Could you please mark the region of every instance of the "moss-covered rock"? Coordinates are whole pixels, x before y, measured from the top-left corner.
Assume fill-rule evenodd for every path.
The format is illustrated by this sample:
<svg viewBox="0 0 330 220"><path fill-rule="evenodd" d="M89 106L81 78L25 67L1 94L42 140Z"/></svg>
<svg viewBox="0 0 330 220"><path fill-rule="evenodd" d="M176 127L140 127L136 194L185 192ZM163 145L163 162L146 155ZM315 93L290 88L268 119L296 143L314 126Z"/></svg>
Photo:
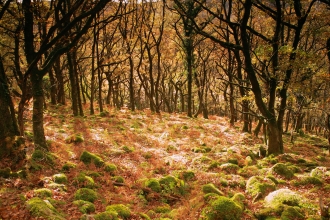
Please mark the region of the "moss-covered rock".
<svg viewBox="0 0 330 220"><path fill-rule="evenodd" d="M82 213L87 214L85 213L90 213L95 211L95 205L92 203L88 201L81 200L77 200L72 203L77 206L78 206L79 209Z"/></svg>
<svg viewBox="0 0 330 220"><path fill-rule="evenodd" d="M48 200L43 200L37 197L34 197L26 202L26 206L27 208L30 212L32 216L39 218L41 217L42 218L52 220L63 220L65 219L54 207Z"/></svg>
<svg viewBox="0 0 330 220"><path fill-rule="evenodd" d="M162 206L158 206L154 209L155 213L167 213L171 212L171 207L167 204L166 204Z"/></svg>
<svg viewBox="0 0 330 220"><path fill-rule="evenodd" d="M152 179L148 179L145 183L145 186L151 189L152 191L157 192L161 192L162 189L161 188L160 184L158 180L154 178L150 178Z"/></svg>
<svg viewBox="0 0 330 220"><path fill-rule="evenodd" d="M240 206L244 211L244 203L246 199L243 193L235 193L233 197L231 199L239 205L240 205Z"/></svg>
<svg viewBox="0 0 330 220"><path fill-rule="evenodd" d="M114 164L110 163L106 163L104 169L105 171L111 174L112 174L116 173L114 172L117 171L117 166Z"/></svg>
<svg viewBox="0 0 330 220"><path fill-rule="evenodd" d="M125 179L121 176L115 176L111 178L113 179L112 180L117 183L124 183Z"/></svg>
<svg viewBox="0 0 330 220"><path fill-rule="evenodd" d="M114 211L104 211L106 212L102 212L94 215L93 218L96 220L116 220L120 219L118 217L118 213Z"/></svg>
<svg viewBox="0 0 330 220"><path fill-rule="evenodd" d="M96 192L94 190L87 188L80 188L82 189L78 189L74 195L74 199L77 200L81 200L88 201L93 203L97 198L98 197Z"/></svg>
<svg viewBox="0 0 330 220"><path fill-rule="evenodd" d="M91 188L91 189L95 187L96 186L95 183L94 179L92 177L88 176L84 173L79 173L75 178L74 180L76 184L77 185L81 187L87 188Z"/></svg>
<svg viewBox="0 0 330 220"><path fill-rule="evenodd" d="M64 172L68 172L72 169L76 167L76 164L68 161L62 166L62 171Z"/></svg>
<svg viewBox="0 0 330 220"><path fill-rule="evenodd" d="M287 189L280 189L278 190L277 190L268 194L265 198L265 205L268 207L273 208L275 209L284 204L284 205L293 206L299 206L302 204L303 198L297 193L291 190Z"/></svg>
<svg viewBox="0 0 330 220"><path fill-rule="evenodd" d="M296 186L307 185L311 184L312 185L322 185L323 183L323 182L320 178L311 176L306 176L298 180L293 181L293 184Z"/></svg>
<svg viewBox="0 0 330 220"><path fill-rule="evenodd" d="M81 154L80 159L83 163L88 164L94 163L96 167L102 167L104 164L104 162L101 157L98 156L94 154L87 151L85 151Z"/></svg>
<svg viewBox="0 0 330 220"><path fill-rule="evenodd" d="M281 220L302 220L306 219L302 212L300 208L295 206L294 207L290 206L288 206L284 208L284 210L281 215Z"/></svg>
<svg viewBox="0 0 330 220"><path fill-rule="evenodd" d="M227 163L220 165L220 168L223 172L224 171L228 173L235 173L241 168L237 165L232 163Z"/></svg>
<svg viewBox="0 0 330 220"><path fill-rule="evenodd" d="M180 178L181 178L186 181L194 180L196 177L195 178L195 173L192 171L182 171L180 174Z"/></svg>
<svg viewBox="0 0 330 220"><path fill-rule="evenodd" d="M184 181L185 180L181 180L171 175L167 175L169 176L162 177L159 181L160 184L164 192L167 193L177 195L183 195L187 193L188 188Z"/></svg>
<svg viewBox="0 0 330 220"><path fill-rule="evenodd" d="M61 184L53 182L52 182L48 184L47 187L54 190L61 191L67 191L67 186L65 184Z"/></svg>
<svg viewBox="0 0 330 220"><path fill-rule="evenodd" d="M271 172L274 174L276 174L285 178L286 179L292 179L293 175L294 177L294 173L290 168L289 170L288 166L282 163L278 163L276 164L271 168Z"/></svg>
<svg viewBox="0 0 330 220"><path fill-rule="evenodd" d="M36 149L32 154L31 158L36 161L40 161L44 159L45 155L45 154L42 150Z"/></svg>
<svg viewBox="0 0 330 220"><path fill-rule="evenodd" d="M60 184L67 183L68 181L67 176L65 174L61 173L62 174L57 174L53 175L54 182Z"/></svg>
<svg viewBox="0 0 330 220"><path fill-rule="evenodd" d="M206 184L202 186L202 190L204 194L214 193L218 195L224 195L224 193L216 187L213 183L208 183L210 184Z"/></svg>
<svg viewBox="0 0 330 220"><path fill-rule="evenodd" d="M314 168L312 171L311 169L310 175L311 177L315 177L321 179L325 178L327 175L328 177L327 172L327 168L325 167L318 167Z"/></svg>
<svg viewBox="0 0 330 220"><path fill-rule="evenodd" d="M122 150L126 152L126 153L130 153L135 151L134 147L124 146L123 145Z"/></svg>
<svg viewBox="0 0 330 220"><path fill-rule="evenodd" d="M258 195L260 198L265 196L265 195L271 191L275 190L276 186L274 182L271 180L267 178L263 178L259 176L254 176L249 178L246 184L246 190L250 195L254 197Z"/></svg>
<svg viewBox="0 0 330 220"><path fill-rule="evenodd" d="M114 204L106 207L106 211L112 211L117 212L119 217L121 217L125 219L127 219L131 216L131 212L129 208L126 206L122 204Z"/></svg>
<svg viewBox="0 0 330 220"><path fill-rule="evenodd" d="M218 219L227 220L240 220L242 216L243 212L242 208L237 203L232 200L228 198L223 196L219 196L217 199L210 203L207 207L203 209L202 214L203 217L208 220L220 220Z"/></svg>
<svg viewBox="0 0 330 220"><path fill-rule="evenodd" d="M52 197L52 191L50 189L46 188L39 188L41 189L36 189L34 190L34 194L39 197L42 198Z"/></svg>

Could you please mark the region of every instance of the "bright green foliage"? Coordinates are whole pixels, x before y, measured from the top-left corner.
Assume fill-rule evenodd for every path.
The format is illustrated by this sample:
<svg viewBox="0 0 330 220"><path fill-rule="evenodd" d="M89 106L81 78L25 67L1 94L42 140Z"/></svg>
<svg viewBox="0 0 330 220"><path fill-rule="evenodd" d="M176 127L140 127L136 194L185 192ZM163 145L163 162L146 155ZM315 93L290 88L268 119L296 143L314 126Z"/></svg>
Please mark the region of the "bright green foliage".
<svg viewBox="0 0 330 220"><path fill-rule="evenodd" d="M94 212L95 210L95 205L92 203L87 201L81 200L77 200L73 202L73 204L78 206L80 211L85 214L88 213Z"/></svg>
<svg viewBox="0 0 330 220"><path fill-rule="evenodd" d="M288 189L280 189L271 193L265 197L265 205L268 207L276 209L280 206L284 204L290 206L299 206L302 202L303 198L298 194L295 192Z"/></svg>
<svg viewBox="0 0 330 220"><path fill-rule="evenodd" d="M106 211L114 211L118 213L118 216L123 217L121 218L127 219L131 216L131 212L129 208L126 206L122 204L114 204L106 207Z"/></svg>
<svg viewBox="0 0 330 220"><path fill-rule="evenodd" d="M60 214L53 206L49 201L40 199L41 198L35 197L27 201L27 208L30 212L32 216L39 218L40 217L45 219L54 220L63 220L66 218L63 218Z"/></svg>
<svg viewBox="0 0 330 220"><path fill-rule="evenodd" d="M94 163L96 167L102 167L104 165L104 161L98 156L94 154L87 151L84 151L80 157L80 159L83 163L88 164L89 164L93 162Z"/></svg>
<svg viewBox="0 0 330 220"><path fill-rule="evenodd" d="M80 188L82 189L78 189L75 194L74 197L75 200L81 200L88 201L93 203L97 198L97 194L94 190L86 188Z"/></svg>
<svg viewBox="0 0 330 220"><path fill-rule="evenodd" d="M262 178L258 176L252 176L254 177L250 177L246 184L246 191L254 197L255 196L261 193L262 196L266 195L269 192L275 190L275 183L271 180L267 178Z"/></svg>
<svg viewBox="0 0 330 220"><path fill-rule="evenodd" d="M289 206L285 208L281 215L281 220L302 220L306 219L304 215L302 213L300 208L295 206L296 207Z"/></svg>
<svg viewBox="0 0 330 220"><path fill-rule="evenodd" d="M38 196L39 197L44 198L53 196L52 195L52 191L49 189L45 188L42 188L34 190L34 194Z"/></svg>
<svg viewBox="0 0 330 220"><path fill-rule="evenodd" d="M289 170L288 166L282 163L278 163L274 165L271 169L271 171L275 174L277 174L285 178L286 179L290 179L294 176L294 172L290 169Z"/></svg>
<svg viewBox="0 0 330 220"><path fill-rule="evenodd" d="M218 219L225 220L240 220L243 213L242 207L232 200L228 198L223 196L220 196L204 209L203 208L202 215L208 220L220 220Z"/></svg>
<svg viewBox="0 0 330 220"><path fill-rule="evenodd" d="M154 191L155 192L161 192L161 188L160 184L158 180L154 178L152 178L150 179L145 182L146 187L147 187Z"/></svg>
<svg viewBox="0 0 330 220"><path fill-rule="evenodd" d="M117 166L114 164L106 163L105 167L104 168L105 171L111 174L113 174L116 170L117 172Z"/></svg>
<svg viewBox="0 0 330 220"><path fill-rule="evenodd" d="M64 174L56 174L54 175L53 176L54 182L59 184L66 183L67 183L68 180L66 175Z"/></svg>
<svg viewBox="0 0 330 220"><path fill-rule="evenodd" d="M210 184L206 184L202 186L202 190L204 194L214 193L218 195L224 195L223 192L222 192L212 183L208 183Z"/></svg>

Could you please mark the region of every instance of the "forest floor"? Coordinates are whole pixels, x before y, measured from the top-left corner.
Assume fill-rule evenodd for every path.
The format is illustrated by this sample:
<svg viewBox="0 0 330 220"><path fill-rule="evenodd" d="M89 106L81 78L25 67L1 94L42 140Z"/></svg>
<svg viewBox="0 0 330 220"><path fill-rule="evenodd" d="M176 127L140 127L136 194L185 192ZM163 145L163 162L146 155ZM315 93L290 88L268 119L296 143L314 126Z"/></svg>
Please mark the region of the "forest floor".
<svg viewBox="0 0 330 220"><path fill-rule="evenodd" d="M152 114L149 110L132 112L125 109L119 110L109 109L106 114L81 117L73 117L68 106L49 106L45 112L44 125L46 138L49 145L50 153L44 152L35 152L31 141L33 137L30 116L27 111L26 133L27 139L26 143L27 159L23 165L27 172L25 178L13 175L9 178L0 177L0 219L187 219L320 219L319 198L323 196L323 203L330 204L330 163L329 150L320 146L327 145L327 140L312 134L294 134L294 143L289 142L290 134L284 134L285 143L284 147L285 155L266 157L259 156L259 149L262 144L262 139L241 131L241 123L237 122L234 128L230 126L227 118L212 116L208 119L198 118L191 119L182 114ZM301 199L295 205L284 199L280 207L273 207L267 200L267 195L280 189L287 189ZM220 206L214 208L214 202L221 197L229 198L237 204L242 212L231 218L222 217L223 213ZM85 196L78 193L81 188L87 188L96 192L96 197L91 200L92 195ZM298 212L292 217L284 218L290 206ZM0 161L1 168L5 168L11 161ZM88 200L92 203L74 201ZM115 204L122 204L122 206L110 206Z"/></svg>

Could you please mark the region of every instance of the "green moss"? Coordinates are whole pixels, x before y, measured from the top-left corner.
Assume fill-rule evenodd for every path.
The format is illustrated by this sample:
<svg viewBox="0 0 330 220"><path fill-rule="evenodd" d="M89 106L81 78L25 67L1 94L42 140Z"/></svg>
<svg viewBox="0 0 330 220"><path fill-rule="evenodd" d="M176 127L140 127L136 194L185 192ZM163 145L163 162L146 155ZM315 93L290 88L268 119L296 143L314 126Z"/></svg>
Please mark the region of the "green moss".
<svg viewBox="0 0 330 220"><path fill-rule="evenodd" d="M64 172L68 172L72 169L76 167L76 164L68 161L62 166L62 171Z"/></svg>
<svg viewBox="0 0 330 220"><path fill-rule="evenodd" d="M95 182L93 178L89 176L88 177L85 173L81 172L83 173L79 173L75 179L74 179L77 184L77 185L82 186L85 188L94 188L95 186Z"/></svg>
<svg viewBox="0 0 330 220"><path fill-rule="evenodd" d="M261 194L261 196L264 196L269 192L273 190L275 190L275 184L274 182L267 178L263 178L258 176L252 176L254 177L250 177L246 184L246 190L249 194L253 196L253 197L259 194Z"/></svg>
<svg viewBox="0 0 330 220"><path fill-rule="evenodd" d="M151 219L147 214L143 213L139 213L139 217L146 220L151 220Z"/></svg>
<svg viewBox="0 0 330 220"><path fill-rule="evenodd" d="M192 171L182 171L180 175L182 179L186 180L184 181L189 181L195 179L195 173Z"/></svg>
<svg viewBox="0 0 330 220"><path fill-rule="evenodd" d="M54 175L53 176L54 182L59 184L66 183L67 183L68 180L66 175L64 174L56 174Z"/></svg>
<svg viewBox="0 0 330 220"><path fill-rule="evenodd" d="M204 199L207 203L208 202L212 201L216 199L221 195L215 193L208 193L204 195Z"/></svg>
<svg viewBox="0 0 330 220"><path fill-rule="evenodd" d="M112 180L115 182L120 183L124 183L124 181L125 181L123 177L119 176L116 176L112 177Z"/></svg>
<svg viewBox="0 0 330 220"><path fill-rule="evenodd" d="M322 185L323 183L324 182L320 179L316 177L310 176L306 176L308 177L303 177L302 179L294 181L293 183L295 186L308 185L310 184L315 185Z"/></svg>
<svg viewBox="0 0 330 220"><path fill-rule="evenodd" d="M244 177L249 177L254 176L259 174L259 170L257 166L246 166L242 167L240 170L239 168L238 174Z"/></svg>
<svg viewBox="0 0 330 220"><path fill-rule="evenodd" d="M301 213L301 209L298 207L293 207L289 206L285 208L281 215L281 220L302 220L306 219L304 215Z"/></svg>
<svg viewBox="0 0 330 220"><path fill-rule="evenodd" d="M94 163L96 167L102 167L104 165L104 161L98 156L94 154L87 151L84 151L80 157L80 160L85 164L89 164L93 162Z"/></svg>
<svg viewBox="0 0 330 220"><path fill-rule="evenodd" d="M284 204L284 205L293 206L299 206L302 202L303 198L298 194L295 192L288 189L280 189L271 193L265 197L265 205L268 207L273 208L275 209Z"/></svg>
<svg viewBox="0 0 330 220"><path fill-rule="evenodd" d="M202 190L204 194L214 193L220 195L224 195L223 192L222 192L212 183L208 183L210 184L206 184L202 186Z"/></svg>
<svg viewBox="0 0 330 220"><path fill-rule="evenodd" d="M32 216L39 218L41 217L42 218L52 220L63 220L66 218L63 218L61 214L57 211L49 201L45 200L45 201L37 197L34 197L26 202L27 208L30 212Z"/></svg>
<svg viewBox="0 0 330 220"><path fill-rule="evenodd" d="M166 193L178 195L182 195L186 194L187 189L188 189L184 181L177 178L173 176L169 175L160 179L159 182L164 192Z"/></svg>
<svg viewBox="0 0 330 220"><path fill-rule="evenodd" d="M114 211L104 211L106 212L102 212L97 214L93 216L95 220L116 220L120 219L118 217L118 213Z"/></svg>
<svg viewBox="0 0 330 220"><path fill-rule="evenodd" d="M40 161L44 159L45 155L45 153L41 150L37 150L39 149L35 150L32 154L31 158L36 161Z"/></svg>
<svg viewBox="0 0 330 220"><path fill-rule="evenodd" d="M106 207L106 211L114 211L118 213L118 216L123 217L121 218L127 219L131 216L131 212L129 208L126 206L122 204L114 204Z"/></svg>
<svg viewBox="0 0 330 220"><path fill-rule="evenodd" d="M145 182L145 186L149 188L155 192L161 192L162 189L161 188L160 184L158 180L154 178L152 178L150 179Z"/></svg>
<svg viewBox="0 0 330 220"><path fill-rule="evenodd" d="M97 194L94 190L86 188L80 188L82 189L78 189L74 195L74 199L77 200L81 200L88 201L93 203L97 198Z"/></svg>
<svg viewBox="0 0 330 220"><path fill-rule="evenodd" d="M327 172L327 168L325 167L317 167L311 171L310 174L311 177L315 177L321 179L325 177Z"/></svg>
<svg viewBox="0 0 330 220"><path fill-rule="evenodd" d="M81 200L77 200L72 203L77 206L78 206L80 211L85 214L88 213L94 212L95 210L95 205L92 203L87 201Z"/></svg>
<svg viewBox="0 0 330 220"><path fill-rule="evenodd" d="M240 206L244 211L244 203L246 199L244 195L245 194L240 193L236 193L231 199L239 205L240 205Z"/></svg>
<svg viewBox="0 0 330 220"><path fill-rule="evenodd" d="M207 220L220 220L218 219L225 220L240 220L243 213L243 211L241 207L236 203L232 200L228 198L223 196L219 196L216 200L212 201L210 205L203 209L202 214Z"/></svg>
<svg viewBox="0 0 330 220"><path fill-rule="evenodd" d="M238 165L238 160L235 158L231 158L230 160L229 158L227 162L229 163Z"/></svg>
<svg viewBox="0 0 330 220"><path fill-rule="evenodd" d="M122 149L124 151L127 153L130 153L135 151L134 147L123 146Z"/></svg>
<svg viewBox="0 0 330 220"><path fill-rule="evenodd" d="M60 184L52 182L49 184L48 183L48 188L60 191L67 191L67 186L63 184Z"/></svg>
<svg viewBox="0 0 330 220"><path fill-rule="evenodd" d="M117 171L117 166L115 164L107 163L106 164L104 168L105 171L111 174L114 174L115 171Z"/></svg>
<svg viewBox="0 0 330 220"><path fill-rule="evenodd" d="M39 197L41 198L52 197L52 191L49 189L45 188L42 188L34 190L34 194Z"/></svg>
<svg viewBox="0 0 330 220"><path fill-rule="evenodd" d="M221 170L226 172L229 173L235 173L240 169L238 165L231 163L224 163L226 164L222 164L220 167Z"/></svg>
<svg viewBox="0 0 330 220"><path fill-rule="evenodd" d="M168 205L162 205L164 206L159 206L154 209L155 212L158 213L167 213L171 212L171 207Z"/></svg>
<svg viewBox="0 0 330 220"><path fill-rule="evenodd" d="M66 141L68 143L73 143L71 142L76 143L80 143L84 142L84 138L81 133L76 133L78 134L74 134L67 138Z"/></svg>
<svg viewBox="0 0 330 220"><path fill-rule="evenodd" d="M271 169L271 171L275 174L277 174L285 178L286 179L290 179L294 176L294 172L290 169L289 170L288 166L282 163L278 163L274 165Z"/></svg>

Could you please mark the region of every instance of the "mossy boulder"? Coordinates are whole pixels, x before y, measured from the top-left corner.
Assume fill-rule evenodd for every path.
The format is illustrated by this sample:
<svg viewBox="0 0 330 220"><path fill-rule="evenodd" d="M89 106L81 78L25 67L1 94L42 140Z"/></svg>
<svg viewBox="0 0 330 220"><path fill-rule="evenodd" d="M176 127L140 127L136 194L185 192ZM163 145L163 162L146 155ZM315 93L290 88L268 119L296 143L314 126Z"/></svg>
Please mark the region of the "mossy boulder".
<svg viewBox="0 0 330 220"><path fill-rule="evenodd" d="M85 213L90 213L95 211L95 205L92 203L88 201L81 200L77 200L72 203L77 206L78 206L79 209L82 213L87 214Z"/></svg>
<svg viewBox="0 0 330 220"><path fill-rule="evenodd" d="M306 176L298 180L293 181L293 183L295 186L308 185L322 185L323 183L322 179L321 179L317 177L310 176Z"/></svg>
<svg viewBox="0 0 330 220"><path fill-rule="evenodd" d="M45 155L45 154L46 153L41 150L36 149L32 154L31 158L36 161L40 161L44 159Z"/></svg>
<svg viewBox="0 0 330 220"><path fill-rule="evenodd" d="M190 181L195 179L196 177L195 178L195 173L192 171L182 171L180 174L180 178L181 178L186 181Z"/></svg>
<svg viewBox="0 0 330 220"><path fill-rule="evenodd" d="M114 204L106 207L106 211L110 211L117 212L119 217L121 217L125 219L127 219L131 216L131 212L129 208L126 206L122 204Z"/></svg>
<svg viewBox="0 0 330 220"><path fill-rule="evenodd" d="M208 183L210 184L206 184L202 186L202 190L204 194L214 193L218 195L224 195L224 193L216 187L213 183Z"/></svg>
<svg viewBox="0 0 330 220"><path fill-rule="evenodd" d="M80 159L84 164L89 164L94 163L96 167L102 167L104 164L104 162L102 158L94 154L87 151L85 151L81 154Z"/></svg>
<svg viewBox="0 0 330 220"><path fill-rule="evenodd" d="M76 185L79 185L80 187L89 188L94 188L95 186L95 182L93 178L89 176L88 176L84 173L80 173L76 176L74 180L75 180Z"/></svg>
<svg viewBox="0 0 330 220"><path fill-rule="evenodd" d="M166 193L177 195L183 195L187 193L188 188L184 181L184 180L179 179L171 175L166 175L168 176L163 177L159 180L160 186L161 186L163 191Z"/></svg>
<svg viewBox="0 0 330 220"><path fill-rule="evenodd" d="M150 178L152 179L148 179L145 183L145 186L151 189L152 191L157 192L161 192L162 189L158 180L154 178Z"/></svg>
<svg viewBox="0 0 330 220"><path fill-rule="evenodd" d="M94 215L93 218L96 220L116 220L120 219L118 217L118 213L114 211L104 211L106 212L102 212ZM86 220L89 219L91 218L86 218Z"/></svg>
<svg viewBox="0 0 330 220"><path fill-rule="evenodd" d="M253 176L249 178L246 184L246 190L250 195L254 197L256 196L263 197L268 193L274 190L275 190L276 186L274 182L271 179L267 178L263 178L259 176Z"/></svg>
<svg viewBox="0 0 330 220"><path fill-rule="evenodd" d="M27 209L30 211L31 215L37 218L42 218L52 220L63 220L65 219L54 207L48 200L42 200L42 199L38 197L34 197L27 201L26 204Z"/></svg>
<svg viewBox="0 0 330 220"><path fill-rule="evenodd" d="M294 207L290 206L288 206L284 208L284 210L281 215L281 220L302 220L306 219L300 208L295 206Z"/></svg>
<svg viewBox="0 0 330 220"><path fill-rule="evenodd" d="M121 176L116 176L112 177L112 180L117 183L124 183L125 181L125 179Z"/></svg>
<svg viewBox="0 0 330 220"><path fill-rule="evenodd" d="M64 172L68 172L72 169L76 167L76 164L71 162L66 162L62 167L62 171Z"/></svg>
<svg viewBox="0 0 330 220"><path fill-rule="evenodd" d="M311 177L315 177L321 179L326 178L324 177L330 176L330 173L327 172L327 168L325 167L318 167L314 168L312 171L311 169L310 175Z"/></svg>
<svg viewBox="0 0 330 220"><path fill-rule="evenodd" d="M112 174L116 173L114 172L117 171L117 166L114 164L110 163L106 163L104 169L105 171L111 174Z"/></svg>
<svg viewBox="0 0 330 220"><path fill-rule="evenodd" d="M218 219L227 220L240 220L242 216L243 212L243 210L239 204L238 204L234 201L228 198L223 196L219 196L216 200L212 201L208 206L203 209L202 214L203 217L208 220L220 220Z"/></svg>
<svg viewBox="0 0 330 220"><path fill-rule="evenodd" d="M52 191L50 189L46 188L39 188L41 189L36 189L34 190L34 194L39 197L42 198L52 197Z"/></svg>
<svg viewBox="0 0 330 220"><path fill-rule="evenodd" d="M54 182L60 184L67 183L68 181L68 179L66 175L62 173L58 174L53 175Z"/></svg>
<svg viewBox="0 0 330 220"><path fill-rule="evenodd" d="M244 210L245 205L244 207L244 205L246 198L243 193L236 193L231 199L239 205L240 205L240 207Z"/></svg>
<svg viewBox="0 0 330 220"><path fill-rule="evenodd" d="M280 206L282 205L293 206L299 206L302 204L303 198L297 193L291 190L287 189L280 189L270 193L266 196L264 200L265 202L265 206L268 207L276 209Z"/></svg>
<svg viewBox="0 0 330 220"><path fill-rule="evenodd" d="M230 163L226 163L221 165L220 166L220 170L224 171L228 173L235 173L241 168L236 164Z"/></svg>
<svg viewBox="0 0 330 220"><path fill-rule="evenodd" d="M78 189L74 195L74 199L77 200L82 200L86 201L91 202L93 203L98 197L96 192L94 190L87 188L80 188L82 189Z"/></svg>
<svg viewBox="0 0 330 220"><path fill-rule="evenodd" d="M277 163L271 168L271 172L274 174L276 174L280 176L285 178L286 179L292 179L294 175L294 173L291 168L290 170L289 167L285 164L281 163Z"/></svg>

